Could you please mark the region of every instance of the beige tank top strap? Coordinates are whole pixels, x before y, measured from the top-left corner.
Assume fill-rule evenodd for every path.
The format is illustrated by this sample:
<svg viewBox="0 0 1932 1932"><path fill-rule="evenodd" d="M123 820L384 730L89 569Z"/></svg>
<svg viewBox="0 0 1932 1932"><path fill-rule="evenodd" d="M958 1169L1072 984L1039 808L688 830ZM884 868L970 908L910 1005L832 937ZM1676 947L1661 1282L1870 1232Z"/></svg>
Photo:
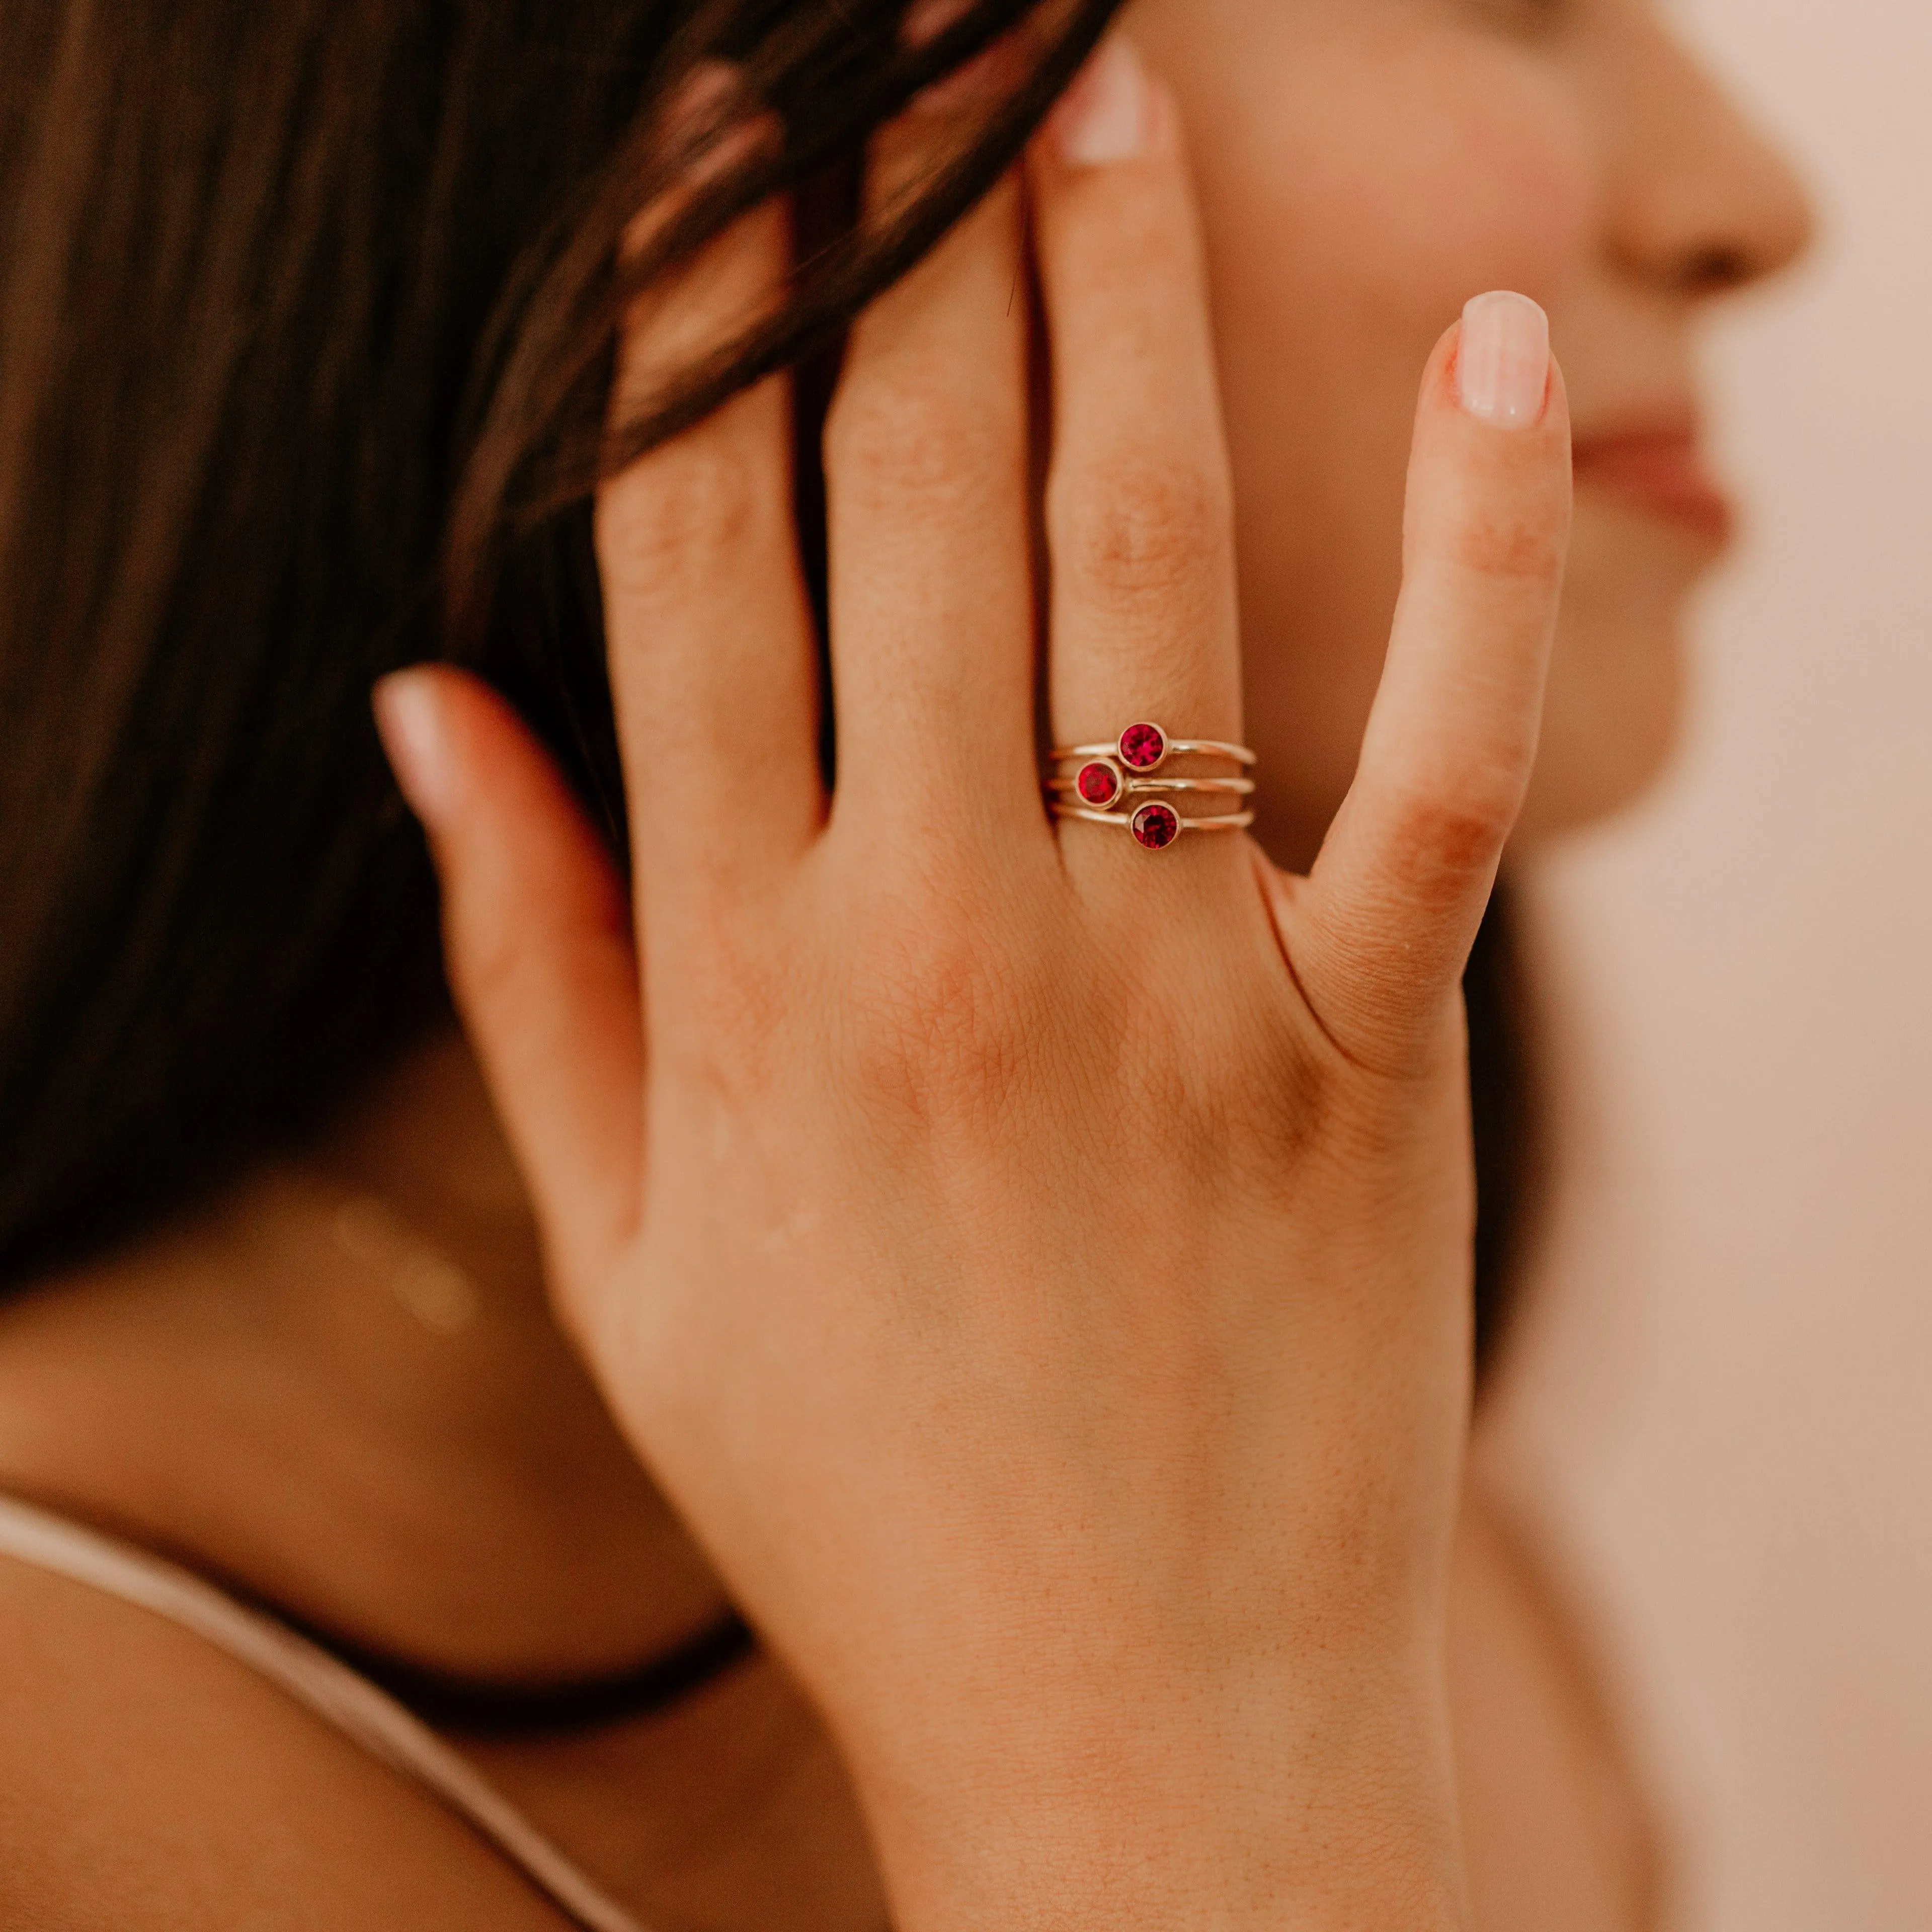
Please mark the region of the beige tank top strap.
<svg viewBox="0 0 1932 1932"><path fill-rule="evenodd" d="M268 1680L376 1759L428 1790L522 1872L532 1884L586 1932L649 1932L643 1923L604 1893L488 1784L466 1760L385 1693L341 1662L263 1613L245 1606L182 1568L35 1506L0 1495L0 1556L64 1577L152 1612L190 1631Z"/></svg>

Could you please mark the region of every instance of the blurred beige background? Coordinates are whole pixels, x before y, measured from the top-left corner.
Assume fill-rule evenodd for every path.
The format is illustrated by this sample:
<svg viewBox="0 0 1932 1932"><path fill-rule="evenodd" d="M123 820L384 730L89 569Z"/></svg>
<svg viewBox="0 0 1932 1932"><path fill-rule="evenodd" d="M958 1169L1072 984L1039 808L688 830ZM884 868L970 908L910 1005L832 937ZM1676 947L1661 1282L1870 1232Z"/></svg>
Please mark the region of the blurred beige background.
<svg viewBox="0 0 1932 1932"><path fill-rule="evenodd" d="M1924 1932L1932 1925L1932 6L1923 0L1678 0L1682 22L1808 167L1825 210L1826 246L1803 279L1727 325L1713 347L1719 446L1751 501L1754 536L1706 608L1701 716L1676 779L1641 814L1562 854L1540 887L1538 914L1552 965L1568 1154L1547 1272L1504 1416L1511 1467L1552 1522L1597 1601L1657 1783L1674 1812L1684 1923L1703 1932Z"/></svg>

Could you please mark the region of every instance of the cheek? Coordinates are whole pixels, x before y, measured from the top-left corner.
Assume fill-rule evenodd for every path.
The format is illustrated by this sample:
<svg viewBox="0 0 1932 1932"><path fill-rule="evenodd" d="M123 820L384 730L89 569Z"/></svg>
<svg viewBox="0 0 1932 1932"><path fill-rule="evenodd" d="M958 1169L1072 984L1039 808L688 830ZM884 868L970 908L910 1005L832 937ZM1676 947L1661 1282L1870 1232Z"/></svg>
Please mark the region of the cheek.
<svg viewBox="0 0 1932 1932"><path fill-rule="evenodd" d="M1508 286L1551 302L1589 259L1595 188L1582 116L1550 68L1500 42L1448 31L1339 34L1310 44L1277 28L1282 44L1232 70L1195 74L1190 116L1220 308L1228 329L1275 335L1285 328L1320 352L1381 356L1412 404L1419 359L1472 294Z"/></svg>
<svg viewBox="0 0 1932 1932"><path fill-rule="evenodd" d="M1462 34L1354 34L1275 62L1288 84L1270 86L1262 61L1245 79L1226 76L1196 142L1220 325L1237 421L1256 410L1270 417L1322 406L1310 390L1346 372L1352 398L1407 421L1429 350L1472 296L1498 286L1517 289L1551 304L1588 260L1592 194L1580 118L1548 72L1512 49Z"/></svg>
<svg viewBox="0 0 1932 1932"><path fill-rule="evenodd" d="M1589 172L1578 124L1551 80L1517 55L1449 40L1406 50L1343 76L1273 161L1284 237L1298 243L1297 280L1374 325L1377 339L1390 346L1433 341L1472 296L1497 286L1516 289L1550 303L1586 260L1592 231Z"/></svg>

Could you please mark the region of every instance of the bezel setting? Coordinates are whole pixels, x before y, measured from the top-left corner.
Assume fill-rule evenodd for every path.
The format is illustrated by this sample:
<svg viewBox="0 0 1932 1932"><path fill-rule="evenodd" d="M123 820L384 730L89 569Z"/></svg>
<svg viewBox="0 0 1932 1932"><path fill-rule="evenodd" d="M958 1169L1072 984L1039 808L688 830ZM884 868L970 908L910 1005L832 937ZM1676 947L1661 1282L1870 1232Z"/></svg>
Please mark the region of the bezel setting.
<svg viewBox="0 0 1932 1932"><path fill-rule="evenodd" d="M1120 763L1130 772L1140 776L1158 770L1168 757L1172 740L1162 727L1144 721L1129 724L1120 734L1116 747Z"/></svg>
<svg viewBox="0 0 1932 1932"><path fill-rule="evenodd" d="M1163 800L1155 800L1142 803L1131 814L1128 826L1135 841L1144 849L1154 852L1162 851L1177 842L1186 822L1173 806Z"/></svg>
<svg viewBox="0 0 1932 1932"><path fill-rule="evenodd" d="M1097 810L1110 810L1121 802L1126 792L1127 780L1119 765L1112 758L1093 758L1082 763L1075 776L1073 790L1083 804ZM1089 790L1090 779L1097 782L1098 790Z"/></svg>

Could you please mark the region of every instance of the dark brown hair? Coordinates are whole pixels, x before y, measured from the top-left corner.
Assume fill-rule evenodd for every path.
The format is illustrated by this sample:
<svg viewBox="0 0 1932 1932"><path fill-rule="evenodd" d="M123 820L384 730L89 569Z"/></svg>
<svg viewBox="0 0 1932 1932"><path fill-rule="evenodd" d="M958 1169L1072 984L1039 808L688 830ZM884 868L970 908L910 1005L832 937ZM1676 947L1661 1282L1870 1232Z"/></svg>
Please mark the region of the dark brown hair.
<svg viewBox="0 0 1932 1932"><path fill-rule="evenodd" d="M1104 28L1118 0L977 0L935 39L910 45L896 0L0 0L0 1282L17 1282L133 1229L310 1127L410 1038L446 1013L430 872L376 748L367 706L373 679L406 661L458 656L484 669L526 710L622 848L622 814L586 503L596 477L773 368L814 364L869 297L904 271L1001 173ZM794 196L806 239L784 306L700 364L614 436L603 418L614 332L634 289L690 254L746 208L778 191ZM849 189L868 137L917 91L1016 28L1032 51L1022 80L904 206L862 226ZM617 268L625 226L714 128L667 145L663 108L698 64L723 59L740 77L721 116L768 112L781 136L710 184L642 257ZM1492 1148L1483 1180L1488 1256L1514 1167ZM1516 1060L1475 1028L1480 1050L1524 1091ZM1495 1145L1517 1136L1512 1108L1484 1107ZM1507 955L1499 920L1478 958Z"/></svg>

